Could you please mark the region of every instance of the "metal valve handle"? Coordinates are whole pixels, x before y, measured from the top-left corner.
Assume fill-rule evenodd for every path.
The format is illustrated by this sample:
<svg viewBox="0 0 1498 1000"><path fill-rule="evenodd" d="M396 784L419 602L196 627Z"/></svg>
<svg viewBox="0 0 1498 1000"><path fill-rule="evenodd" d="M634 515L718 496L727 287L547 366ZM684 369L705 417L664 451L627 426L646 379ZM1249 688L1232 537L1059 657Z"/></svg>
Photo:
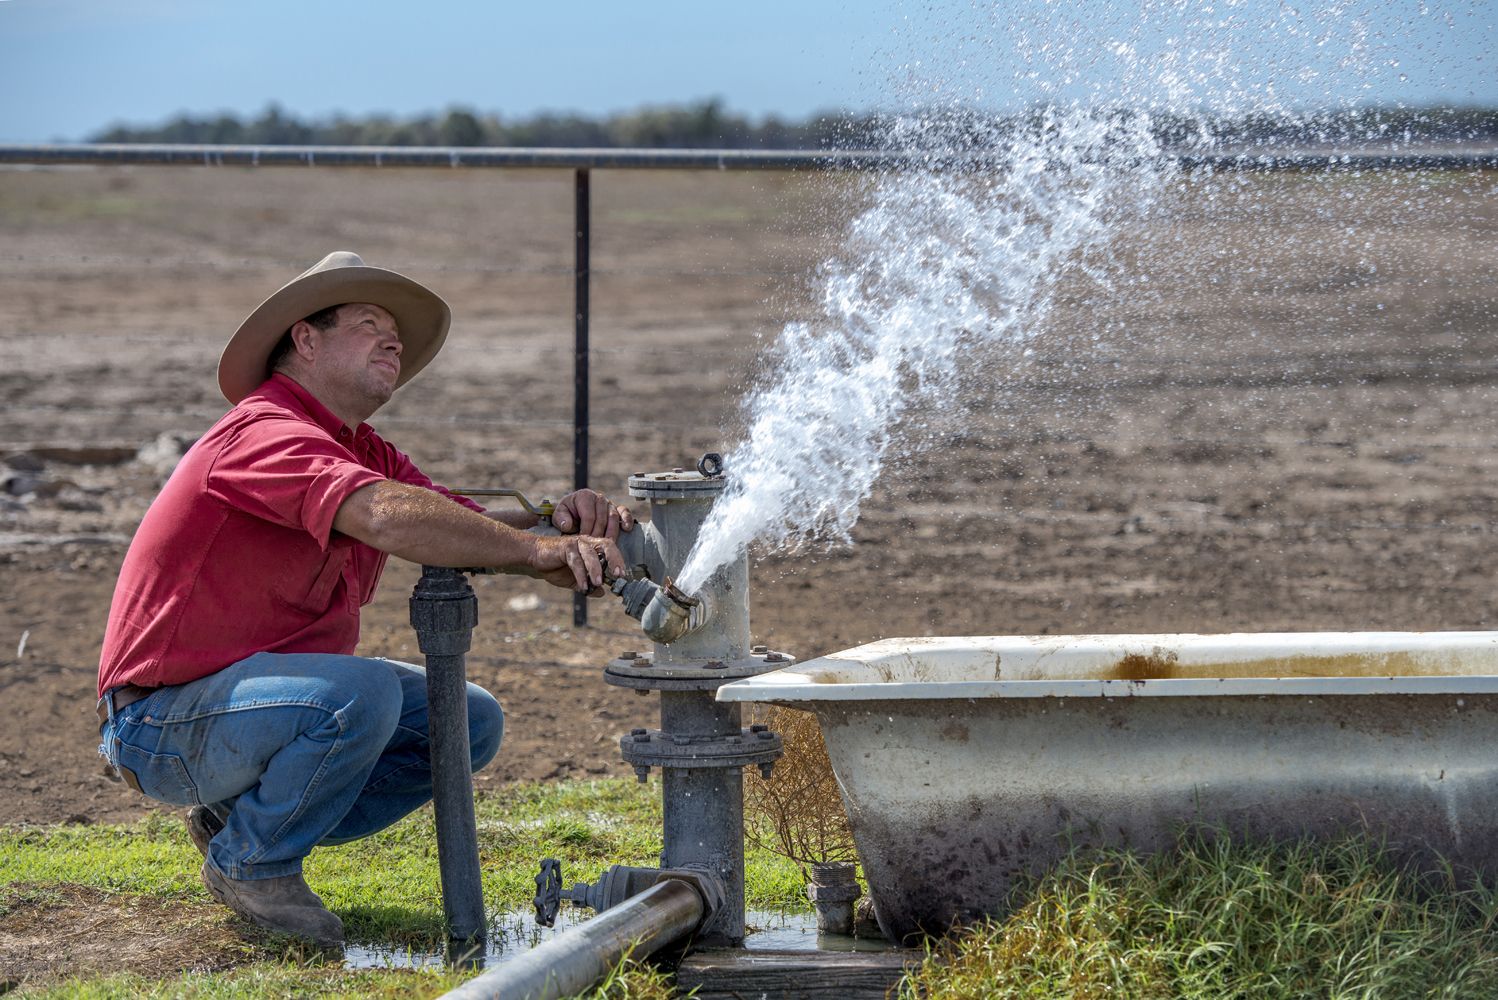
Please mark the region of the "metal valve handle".
<svg viewBox="0 0 1498 1000"><path fill-rule="evenodd" d="M537 517L549 518L555 513L555 504L550 499L543 499L539 505L533 503L519 490L504 488L493 489L473 488L454 488L449 491L456 495L468 497L513 497L525 511Z"/></svg>
<svg viewBox="0 0 1498 1000"><path fill-rule="evenodd" d="M539 872L534 880L538 890L533 900L536 922L541 926L552 927L559 911L562 894L562 877L560 860L552 858L542 859Z"/></svg>

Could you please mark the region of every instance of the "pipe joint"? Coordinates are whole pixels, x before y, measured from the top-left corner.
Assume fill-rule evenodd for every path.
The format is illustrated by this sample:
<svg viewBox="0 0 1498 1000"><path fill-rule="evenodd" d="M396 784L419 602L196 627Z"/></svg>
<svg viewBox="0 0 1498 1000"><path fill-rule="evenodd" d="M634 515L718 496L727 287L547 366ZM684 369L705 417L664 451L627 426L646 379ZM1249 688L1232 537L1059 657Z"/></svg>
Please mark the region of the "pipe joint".
<svg viewBox="0 0 1498 1000"><path fill-rule="evenodd" d="M419 650L426 655L456 656L465 653L470 649L472 631L478 623L477 599L462 570L444 567L424 566L422 575L414 589L409 602L410 620L417 637Z"/></svg>
<svg viewBox="0 0 1498 1000"><path fill-rule="evenodd" d="M698 929L710 927L718 915L723 909L727 900L727 890L721 877L716 873L704 867L688 866L679 868L661 869L659 882L674 880L685 882L693 888L701 898L703 906L703 913Z"/></svg>
<svg viewBox="0 0 1498 1000"><path fill-rule="evenodd" d="M718 874L706 867L656 868L613 864L593 883L576 883L564 891L560 890L561 869L558 860L546 859L537 878L538 892L536 903L538 921L550 927L558 905L564 898L576 906L589 908L600 914L662 882L678 880L692 887L701 898L703 911L699 927L707 927L723 908L727 898L726 887Z"/></svg>
<svg viewBox="0 0 1498 1000"><path fill-rule="evenodd" d="M705 598L688 596L668 579L662 585L648 579L630 579L618 578L611 585L611 590L620 597L626 614L640 621L644 632L655 642L669 644L702 628L711 618L711 606Z"/></svg>

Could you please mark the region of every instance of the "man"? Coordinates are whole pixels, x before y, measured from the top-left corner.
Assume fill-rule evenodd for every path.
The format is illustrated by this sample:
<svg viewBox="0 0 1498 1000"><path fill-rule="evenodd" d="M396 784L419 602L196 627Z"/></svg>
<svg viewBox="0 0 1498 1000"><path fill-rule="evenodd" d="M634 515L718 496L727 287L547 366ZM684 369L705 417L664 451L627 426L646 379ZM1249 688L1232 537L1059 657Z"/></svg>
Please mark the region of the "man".
<svg viewBox="0 0 1498 1000"><path fill-rule="evenodd" d="M564 497L553 519L563 537L531 535L529 515L493 513L436 485L363 422L436 355L448 331L450 309L435 293L396 272L368 266L354 253L336 251L270 296L246 319L222 353L217 379L232 408L184 457L143 519L123 563L103 643L99 681L102 754L132 786L160 801L191 806L188 831L204 857L201 878L213 897L261 925L332 947L343 942L342 924L301 879L302 860L315 846L366 837L430 800L431 788L425 679L419 667L356 655L360 607L371 599L388 554L430 565L487 566L591 593L602 585L605 562L617 573L625 567L613 538L633 526L630 513L588 489ZM504 717L492 695L469 684L468 709L474 770L497 753Z"/></svg>

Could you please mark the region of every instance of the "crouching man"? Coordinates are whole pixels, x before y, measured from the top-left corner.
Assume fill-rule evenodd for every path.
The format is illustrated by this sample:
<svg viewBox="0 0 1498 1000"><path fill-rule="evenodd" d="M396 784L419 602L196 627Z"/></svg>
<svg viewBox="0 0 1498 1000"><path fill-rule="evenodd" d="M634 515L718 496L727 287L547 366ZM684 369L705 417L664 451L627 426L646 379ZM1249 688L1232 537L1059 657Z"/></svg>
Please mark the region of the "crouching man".
<svg viewBox="0 0 1498 1000"><path fill-rule="evenodd" d="M451 318L443 299L409 278L337 251L265 299L233 336L219 361L218 384L233 408L189 450L145 515L122 565L103 642L98 689L102 753L132 787L159 801L190 806L187 829L204 858L200 875L211 896L262 926L331 947L343 943L343 926L301 879L302 861L314 847L370 836L431 799L426 680L420 667L356 654L360 608L372 598L388 554L432 566L488 566L586 592L601 587L605 565L624 571L614 539L633 525L630 512L585 489L562 499L554 519L563 537L532 536L529 515L490 512L436 485L364 422L438 353ZM504 716L492 695L470 683L468 705L473 768L483 767L499 750Z"/></svg>

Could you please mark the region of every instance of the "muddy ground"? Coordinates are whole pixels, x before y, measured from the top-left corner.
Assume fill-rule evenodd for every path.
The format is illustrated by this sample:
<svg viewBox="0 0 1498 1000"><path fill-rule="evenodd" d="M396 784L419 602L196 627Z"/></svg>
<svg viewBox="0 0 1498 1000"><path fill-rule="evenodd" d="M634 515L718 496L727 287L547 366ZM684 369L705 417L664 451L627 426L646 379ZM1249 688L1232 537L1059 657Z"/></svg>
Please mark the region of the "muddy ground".
<svg viewBox="0 0 1498 1000"><path fill-rule="evenodd" d="M1484 629L1498 626L1492 567L1497 557L1498 180L1489 174L1319 177L1293 175L1183 183L1148 222L1131 224L1067 280L1027 348L989 347L971 355L965 387L941 413L913 413L901 434L930 446L886 471L848 548L760 559L753 574L756 639L805 657L893 635L1336 629ZM3 170L0 183L0 613L0 824L124 821L153 807L102 776L95 754L94 676L112 584L130 534L170 466L173 444L197 435L223 411L212 370L226 336L263 296L330 249L347 248L426 280L451 300L457 318L445 352L374 421L439 481L557 495L571 479L571 184L567 173L203 168ZM843 222L868 198L868 181L810 175L598 172L594 175L593 483L618 496L627 473L676 465L732 441L737 404L763 350L785 321L810 313L818 262L839 246ZM651 702L602 683L601 664L642 640L613 603L595 603L589 627L573 628L569 595L521 579L479 579L482 618L469 669L508 709L506 749L478 784L625 772L614 746L618 732L651 720ZM393 561L364 625L363 651L416 658L405 605L416 569Z"/></svg>

